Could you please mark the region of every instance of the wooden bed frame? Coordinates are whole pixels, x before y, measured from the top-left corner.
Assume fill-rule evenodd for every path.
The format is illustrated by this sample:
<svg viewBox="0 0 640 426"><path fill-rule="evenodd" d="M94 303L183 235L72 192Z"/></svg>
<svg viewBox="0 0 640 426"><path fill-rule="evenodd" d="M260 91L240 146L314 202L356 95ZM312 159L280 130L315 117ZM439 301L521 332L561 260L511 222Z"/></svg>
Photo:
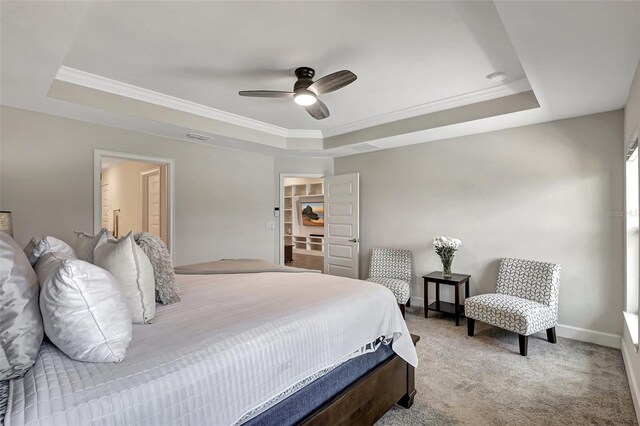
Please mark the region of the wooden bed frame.
<svg viewBox="0 0 640 426"><path fill-rule="evenodd" d="M397 403L408 409L413 403L416 392L415 387L415 368L395 354L387 360L349 386L303 420L300 424L305 426L328 425L372 425ZM414 345L420 340L419 336L411 335Z"/></svg>

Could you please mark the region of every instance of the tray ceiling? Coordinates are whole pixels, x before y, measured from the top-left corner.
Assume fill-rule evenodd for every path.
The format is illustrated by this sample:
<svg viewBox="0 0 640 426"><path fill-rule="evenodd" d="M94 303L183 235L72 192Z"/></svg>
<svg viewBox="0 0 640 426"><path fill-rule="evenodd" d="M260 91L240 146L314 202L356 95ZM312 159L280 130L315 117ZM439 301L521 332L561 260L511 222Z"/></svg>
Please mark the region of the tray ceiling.
<svg viewBox="0 0 640 426"><path fill-rule="evenodd" d="M592 77L580 58L599 56L580 51L580 37L595 26L610 35L610 40L599 38L596 47L602 55L616 58L626 51L626 59L599 65L620 78L586 111L609 110L624 105L621 94L628 85L640 51L640 40L633 26L634 16L640 18L638 2L617 3L607 8L597 2L569 5L498 2L172 2L2 2L2 104L180 138L187 128L217 136L213 143L250 149L260 144L274 149L319 152L333 147L329 155L349 153L336 149L363 142L362 138L380 139L383 147L395 140L402 144L422 142L443 134L442 127L460 127L444 137L501 127L495 117L504 117L502 127L544 121L586 110L577 98L566 100L564 109L552 110L552 104L566 98L567 72L582 72L576 80L582 89ZM359 79L344 89L321 97L333 113L329 119L317 122L291 100L242 98L236 92L253 89L290 90L295 80L293 70L299 66L312 66L320 76L342 69L351 69ZM467 118L442 120L443 111L476 104L496 114L467 113ZM506 71L506 81L493 83L484 76L495 71ZM589 84L598 91L598 83Z"/></svg>

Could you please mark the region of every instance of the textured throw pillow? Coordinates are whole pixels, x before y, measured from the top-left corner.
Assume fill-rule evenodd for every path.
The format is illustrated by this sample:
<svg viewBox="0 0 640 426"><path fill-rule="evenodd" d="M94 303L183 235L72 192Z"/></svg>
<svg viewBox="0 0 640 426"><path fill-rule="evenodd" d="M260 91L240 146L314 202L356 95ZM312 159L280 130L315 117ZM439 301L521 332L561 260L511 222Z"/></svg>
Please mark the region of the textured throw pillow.
<svg viewBox="0 0 640 426"><path fill-rule="evenodd" d="M41 283L40 304L46 335L55 345L72 359L88 362L119 362L123 360L132 336L131 317L117 281L106 271L90 263L73 258L66 254L52 252L42 257L36 266L36 272Z"/></svg>
<svg viewBox="0 0 640 426"><path fill-rule="evenodd" d="M102 228L95 236L81 232L75 231L76 235L76 240L74 246L75 251L78 259L93 263L94 261L94 248L108 240L113 240L114 238L106 228Z"/></svg>
<svg viewBox="0 0 640 426"><path fill-rule="evenodd" d="M43 325L38 305L39 287L37 278L25 254L14 240L6 233L0 231L0 380L15 378L22 376L34 363L43 338Z"/></svg>
<svg viewBox="0 0 640 426"><path fill-rule="evenodd" d="M31 266L33 266L37 263L38 259L35 255L34 257L34 252L40 239L35 237L32 237L24 249L24 252Z"/></svg>
<svg viewBox="0 0 640 426"><path fill-rule="evenodd" d="M94 263L110 272L119 283L128 306L134 323L150 323L155 317L155 285L153 269L149 259L142 250L137 246L131 233L128 235L116 241L107 241L95 248L94 257Z"/></svg>
<svg viewBox="0 0 640 426"><path fill-rule="evenodd" d="M176 280L172 258L165 244L161 238L149 233L138 233L134 235L135 241L138 245L145 253L149 259L153 268L155 283L155 300L166 305L175 303L181 301L179 288Z"/></svg>
<svg viewBox="0 0 640 426"><path fill-rule="evenodd" d="M41 257L48 253L52 252L63 253L75 258L77 257L73 248L63 241L54 237L48 236L40 239L32 238L25 248L24 251L33 267Z"/></svg>

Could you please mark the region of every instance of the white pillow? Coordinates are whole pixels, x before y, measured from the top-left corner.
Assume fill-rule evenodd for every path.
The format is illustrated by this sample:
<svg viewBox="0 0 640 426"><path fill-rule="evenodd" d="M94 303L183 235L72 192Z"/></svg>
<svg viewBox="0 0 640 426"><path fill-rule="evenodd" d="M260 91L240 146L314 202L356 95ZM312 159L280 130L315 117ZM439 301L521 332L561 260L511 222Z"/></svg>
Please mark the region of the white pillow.
<svg viewBox="0 0 640 426"><path fill-rule="evenodd" d="M115 239L106 228L102 228L95 236L81 232L75 232L77 236L74 246L75 251L78 259L87 261L93 264L94 258L94 248L110 239Z"/></svg>
<svg viewBox="0 0 640 426"><path fill-rule="evenodd" d="M0 381L19 377L29 370L34 363L43 338L43 325L38 303L39 286L37 277L26 257L16 242L6 232L0 232Z"/></svg>
<svg viewBox="0 0 640 426"><path fill-rule="evenodd" d="M46 335L55 345L72 359L89 362L119 362L123 360L132 337L131 317L117 281L106 271L90 263L73 258L67 254L51 252L42 257L36 266L36 272L41 285L40 294L40 306Z"/></svg>
<svg viewBox="0 0 640 426"><path fill-rule="evenodd" d="M107 241L95 248L94 255L94 263L110 272L119 283L128 306L134 323L150 323L155 317L155 280L152 266L148 258L135 242L131 232L128 235L116 241Z"/></svg>
<svg viewBox="0 0 640 426"><path fill-rule="evenodd" d="M32 238L25 248L24 251L32 266L33 266L37 263L39 258L43 257L46 253L54 252L66 254L74 258L77 257L73 248L63 241L54 237L48 236L40 239Z"/></svg>

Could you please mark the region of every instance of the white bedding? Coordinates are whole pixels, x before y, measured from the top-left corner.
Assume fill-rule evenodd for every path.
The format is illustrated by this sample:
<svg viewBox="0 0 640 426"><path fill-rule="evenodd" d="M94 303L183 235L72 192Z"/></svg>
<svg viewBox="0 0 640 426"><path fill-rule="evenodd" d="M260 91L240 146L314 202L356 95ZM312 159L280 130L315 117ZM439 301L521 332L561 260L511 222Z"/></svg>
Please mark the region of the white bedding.
<svg viewBox="0 0 640 426"><path fill-rule="evenodd" d="M367 282L311 273L261 273L225 275L179 275L183 302L167 306L158 306L155 323L147 325L134 325L133 338L124 361L118 364L96 364L73 361L48 342L43 345L34 366L23 378L12 381L5 426L34 425L164 425L237 424L263 411L309 378L313 378L351 357L368 344L383 336L393 338L392 349L412 365L417 366L417 356L408 331L392 294L388 289Z"/></svg>

